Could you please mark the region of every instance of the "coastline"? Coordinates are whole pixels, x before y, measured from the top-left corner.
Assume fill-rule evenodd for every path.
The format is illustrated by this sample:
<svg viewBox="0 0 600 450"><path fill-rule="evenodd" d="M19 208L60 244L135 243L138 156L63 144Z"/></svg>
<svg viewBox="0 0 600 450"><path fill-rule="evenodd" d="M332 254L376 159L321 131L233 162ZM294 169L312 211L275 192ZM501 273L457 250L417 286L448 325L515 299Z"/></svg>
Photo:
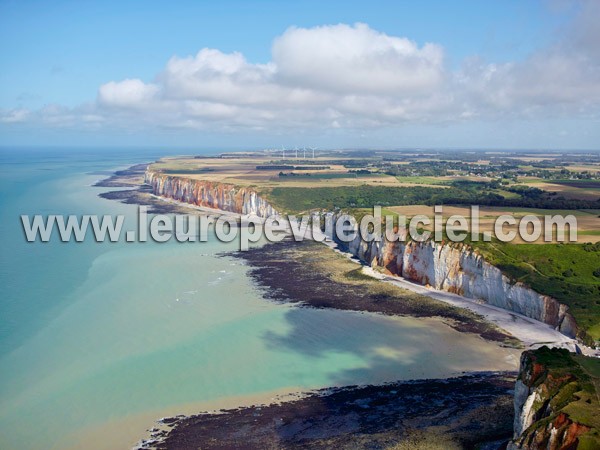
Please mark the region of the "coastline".
<svg viewBox="0 0 600 450"><path fill-rule="evenodd" d="M501 349L504 341L510 340L510 336L501 332L488 324L481 326L481 323L477 323L475 315L469 313L463 317L449 313L447 311L460 311L452 307L443 306L439 311L435 308L428 310L422 310L418 311L421 307L415 309L415 305L421 303L413 301L411 307L402 311L392 309L388 310L377 307L372 309L351 307L343 308L332 308L350 310L360 314L366 312L367 314L376 313L390 315L391 317L400 315L420 317L420 321L434 321L431 323L438 323L443 327L455 328L458 337L460 331L470 334L475 333L492 342L496 345L501 344L496 348ZM134 188L123 191L118 191L117 195L110 193L101 194L105 198L133 203L151 204L153 212L165 213L184 212L189 212L210 214L221 213L221 211L212 209L194 206L155 196L139 185L142 173L140 169L136 172L122 171L121 175L130 178L124 182L119 182L119 175L117 174L112 178L111 183L113 187L121 187ZM358 395L366 386L348 386L344 387L333 388L334 392L329 387L317 392L298 389L294 390L287 389L284 392L288 394L277 398L272 395L260 398L252 404L248 404L241 399L237 399L237 404L229 402L229 405L239 407L235 410L240 412L241 416L244 417L248 414L254 414L256 406L252 406L259 404L265 405L280 404L282 399L289 401L283 402L290 405L289 408L298 408L302 409L302 400L309 397L317 396L320 398L329 398L327 395L334 395L330 399L333 404L342 404L344 396L349 396ZM438 384L447 385L448 383L455 384L458 391L464 390L465 386L470 384L465 379L460 377L465 373L458 369L451 375L449 374L443 378L434 380L402 381L398 381L394 382L400 390L404 386L414 386L415 382L425 389L427 385L433 383L437 386ZM138 433L137 438L146 435L145 441L150 440L150 443L146 442L144 446L149 447L161 441L152 441L155 439L167 439L171 436L181 436L179 432L170 431L164 433L157 427L150 424L158 418L158 415L153 416L153 420L149 421L152 413L144 414L145 422L145 426L144 430L154 430ZM505 387L509 390L512 386L512 381L515 373L510 372L487 372L485 373L478 373L472 376L487 378L493 381L497 377L503 377L504 380L510 380ZM215 413L214 409L205 404L198 404L191 407L173 408L178 413L175 415L186 414L196 414L200 411L211 411ZM346 258L340 258L337 254L321 244L312 242L306 244L316 246L323 251L323 254L346 261ZM242 258L251 254L266 256L265 247L247 252L242 255L238 254L237 256ZM385 392L387 384L368 387L371 393ZM497 393L493 396L487 397L492 403L496 403L496 400L505 395L510 396L508 391L501 394ZM372 282L383 287L387 284L368 276ZM179 417L173 423L177 423L190 417L198 417L193 415L190 415L183 418ZM325 285L336 286L334 282L327 280L323 280ZM500 370L506 370L507 365L504 363L497 366ZM426 298L420 298L420 296L415 296L426 303L436 303L430 301ZM426 408L429 402L424 400L419 408ZM511 408L507 407L505 412L507 417L511 415ZM333 394L339 390L344 393L341 397ZM510 364L516 371L516 358L511 358L515 359L514 364ZM226 408L230 406L221 403L220 408ZM307 273L315 269L307 266ZM375 303L379 302L381 305L381 298L377 298ZM395 302L395 306L400 306L401 302ZM446 318L443 317L442 311L446 312ZM512 341L509 345L514 346L516 342ZM290 243L283 243L284 247L290 245ZM218 411L215 417L221 417ZM314 400L308 400L308 405ZM502 437L509 437L507 433ZM299 302L306 303L302 299ZM92 434L86 433L86 437ZM411 293L407 291L408 297ZM143 428L136 428L141 431ZM399 408L397 404L394 408ZM395 291L400 289L393 288ZM271 290L272 293L277 290ZM398 439L399 435L394 438ZM102 429L107 430L103 426ZM478 394L483 394L484 391ZM318 305L311 305L318 307ZM453 391L451 388L449 392Z"/></svg>
<svg viewBox="0 0 600 450"><path fill-rule="evenodd" d="M451 294L452 290L435 290L409 281L399 276L389 276L374 270L368 266L362 270L366 274L404 289L460 309L476 315L481 319L485 319L496 327L500 328L513 335L515 339L522 340L524 347L533 348L546 344L567 348L573 351L581 351L586 354L596 354L593 349L581 345L578 340L568 333L557 332L545 324L555 325L549 318L549 322L534 315L532 316L525 312L516 313L508 309L493 306L474 297ZM165 189L167 199L170 205L178 204L184 207L189 205L183 202L184 197L180 195L179 191L173 192L159 184L158 190L162 192ZM314 238L324 243L329 247L350 257L350 253L340 249L336 243L326 240L324 233L320 232ZM220 210L210 208L206 209L212 214L221 214ZM203 206L190 205L194 210L205 210ZM550 308L552 314L552 304Z"/></svg>
<svg viewBox="0 0 600 450"><path fill-rule="evenodd" d="M187 213L190 209L182 204L178 204L161 201L158 197L154 196L149 188L144 185L144 173L149 163L143 163L134 165L126 169L115 171L110 177L98 181L92 186L96 187L115 188L98 194L99 198L116 201L127 204L146 206L148 207L148 212L158 214Z"/></svg>
<svg viewBox="0 0 600 450"><path fill-rule="evenodd" d="M60 448L66 450L74 450L84 448L92 450L111 450L122 447L126 443L128 448L143 448L143 442L154 438L162 431L169 431L174 423L170 418L179 420L185 417L196 415L200 410L212 414L219 414L223 411L238 408L250 408L257 405L272 404L278 404L282 402L297 400L304 396L302 388L290 386L289 387L253 394L219 398L218 400L195 402L156 410L152 410L139 414L135 414L98 425L90 426L66 436Z"/></svg>
<svg viewBox="0 0 600 450"><path fill-rule="evenodd" d="M213 414L202 413L187 417L178 417L168 421L172 430L142 442L138 449L167 449L171 450L195 448L212 449L226 449L285 448L289 449L372 448L385 448L405 440L412 435L437 438L441 433L445 443L471 447L489 443L503 444L512 435L512 390L515 373L502 372L470 374L451 379L432 379L389 383L376 386L349 386L341 388L328 388L309 393L297 400L229 409Z"/></svg>
<svg viewBox="0 0 600 450"><path fill-rule="evenodd" d="M559 341L561 345L571 340L543 324L536 324L534 320L520 317L516 314L479 304L471 299L464 299L457 295L439 292L447 295L437 296L438 292L394 277L385 276L364 265L350 255L338 249L335 243L326 241L327 251L335 250L331 254L340 254L358 265L358 277L366 277L380 285L387 285L447 306L449 311L466 311L465 315L441 314L441 310L419 311L398 302L391 308L382 307L386 299L379 298L367 308L364 303L351 304L352 298L344 306L319 303L315 301L306 301L306 298L286 299L285 289L280 286L259 282L268 292L267 298L277 301L289 301L317 308L329 308L390 315L404 315L423 318L430 317L440 318L445 324L461 332L474 333L487 340L509 346L520 345L515 342L515 337L528 347L550 342ZM291 418L319 399L333 408L329 413L332 417L341 417L335 407L342 407L349 398L360 399L356 397L368 392L372 395L379 396L388 391L389 384L374 386L349 386L338 388L327 388L318 392L289 393L283 397L286 401L280 401L273 398L251 405L237 404L237 408L224 411L196 414L200 411L209 411L199 405L195 415L179 416L169 421L169 430L151 429L150 437L142 441L139 448L177 448L187 448L194 445L209 448L228 448L218 446L206 447L210 436L217 436L223 443L225 436L218 431L229 429L230 433L241 426L249 426L246 422L248 418L260 416L259 422L264 418L270 423L276 421L271 414L279 416L284 409ZM103 197L130 203L152 205L152 212L169 213L193 211L197 213L222 214L220 210L190 205L170 199L164 199L149 192L138 184L138 188L113 194L107 193ZM497 381L501 376L506 384L503 393L496 392L486 402L496 406L511 397L511 391L515 373L509 372L489 372L484 374L469 375ZM448 394L465 389L467 377L452 377L434 380L400 381L391 384L400 389L410 385L412 390L416 384L422 387L429 385L436 386L440 383L446 386L455 385ZM248 261L256 273L255 261L249 261L249 255L258 255L263 258L268 254L265 247L234 255L234 256ZM469 414L470 410L464 406L453 411L455 417ZM501 413L508 418L512 425L512 403ZM392 442L401 438L400 428L395 424L394 429L396 434L388 439ZM511 435L507 427L503 432L495 436L506 441ZM512 332L512 336L496 327L502 323ZM271 441L265 441L246 448L252 448L272 443ZM398 404L392 407L398 415L403 416ZM288 241L280 244L271 244L266 247L281 245L286 246L294 245ZM292 449L296 444L293 439L285 446ZM536 328L534 332L523 330L523 326ZM206 433L206 426L213 426L211 433ZM272 267L263 270L260 275L264 276ZM305 282L300 283L296 281L295 286L307 286ZM258 412L264 409L271 412L264 414ZM323 245L312 242L304 245ZM359 434L367 430L363 426ZM325 281L325 286L333 283ZM485 390L477 394L481 397ZM421 407L425 407L428 402L424 402ZM374 308L374 303L380 303ZM560 334L559 340L555 334ZM332 442L327 441L327 447ZM444 411L449 412L448 407Z"/></svg>
<svg viewBox="0 0 600 450"><path fill-rule="evenodd" d="M340 252L333 252L327 247L312 241L296 242L292 240L285 240L278 243L267 244L262 247L228 255L245 261L251 268L250 275L256 284L263 288L265 298L280 302L298 304L319 309L323 308L381 314L389 316L424 318L436 318L457 331L476 334L484 339L510 347L521 346L510 334L506 333L474 314L462 310L406 289L386 284L370 274L364 274L363 266L357 261ZM294 273L292 278L288 279L287 275Z"/></svg>
<svg viewBox="0 0 600 450"><path fill-rule="evenodd" d="M507 326L510 330L509 334L505 333L501 329L487 330L463 322L449 321L447 323L460 331L473 332L484 335L484 338L497 341L510 340L511 336L522 342L527 346L557 342L561 345L567 345L573 341L548 327L531 319L488 305L479 304L472 300L453 294L432 290L400 278L382 275L371 268L365 266L350 254L338 248L337 243L323 238L322 244L360 265L367 276L393 284L408 291L466 310L477 315L471 317L473 324L483 318L495 327ZM168 214L172 213L221 214L241 218L241 214L185 203L153 194L143 183L145 170L149 163L135 165L125 170L116 171L109 179L99 181L95 186L110 187L126 187L131 189L110 191L99 194L102 198L119 201L124 203L149 206L149 213ZM389 314L412 314L406 310L388 310L376 307L371 309L344 307L337 305L328 305L333 308ZM536 327L537 333L532 334L523 331L521 325ZM415 316L434 316L436 313L424 314L413 314ZM513 341L510 346L519 345ZM318 304L312 304L316 307L323 307ZM495 314L490 314L494 310Z"/></svg>

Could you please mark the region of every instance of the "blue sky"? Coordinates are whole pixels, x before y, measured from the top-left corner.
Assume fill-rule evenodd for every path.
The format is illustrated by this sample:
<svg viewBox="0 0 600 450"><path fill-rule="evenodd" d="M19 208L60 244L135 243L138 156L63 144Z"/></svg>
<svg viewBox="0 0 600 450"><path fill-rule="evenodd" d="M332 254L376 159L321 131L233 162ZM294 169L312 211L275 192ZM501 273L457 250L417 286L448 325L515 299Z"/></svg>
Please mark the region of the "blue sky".
<svg viewBox="0 0 600 450"><path fill-rule="evenodd" d="M597 11L592 2L514 1L337 2L281 2L271 1L177 2L72 2L0 1L0 41L2 61L0 80L0 145L163 145L234 148L291 145L298 141L325 146L362 147L480 147L598 148L597 52L585 48L595 36L578 35L591 11ZM356 73L368 78L369 65L376 68L372 81L385 87L375 90L358 80ZM305 72L306 54L319 49L315 69ZM325 80L331 72L341 81L342 90ZM571 58L573 43L584 57ZM176 70L168 64L175 55L180 59ZM273 53L275 40L281 40L279 55ZM215 49L216 53L198 54L203 49ZM589 84L590 96L579 92ZM358 52L344 44L354 42ZM253 102L255 92L265 93ZM542 76L540 84L531 78Z"/></svg>

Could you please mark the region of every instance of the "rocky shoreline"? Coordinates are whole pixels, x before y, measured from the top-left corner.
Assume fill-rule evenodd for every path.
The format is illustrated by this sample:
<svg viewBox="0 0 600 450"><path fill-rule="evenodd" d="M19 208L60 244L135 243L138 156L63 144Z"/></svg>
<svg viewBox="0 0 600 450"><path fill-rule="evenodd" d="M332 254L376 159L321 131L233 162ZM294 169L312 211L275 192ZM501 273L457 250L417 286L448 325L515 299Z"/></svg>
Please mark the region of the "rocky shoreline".
<svg viewBox="0 0 600 450"><path fill-rule="evenodd" d="M156 430L152 437L139 443L139 449L291 449L309 449L353 448L386 449L400 443L412 448L428 448L431 444L442 445L435 448L457 449L490 448L497 449L508 441L512 434L513 407L512 396L515 374L503 372L470 374L453 379L400 382L376 386L355 386L315 391L298 400L269 405L258 405L190 416L162 419L170 429L163 432Z"/></svg>
<svg viewBox="0 0 600 450"><path fill-rule="evenodd" d="M140 180L143 180L144 174L148 164L143 163L134 165L126 169L116 171L107 178L100 180L93 185L99 187L140 187Z"/></svg>
<svg viewBox="0 0 600 450"><path fill-rule="evenodd" d="M190 210L182 206L172 203L166 202L153 195L152 188L144 184L144 178L146 169L148 164L136 164L127 169L117 171L109 177L94 183L94 187L120 188L128 188L122 189L112 190L98 194L101 198L118 201L123 203L144 206L148 206L148 213L159 214L169 214L176 213L189 214Z"/></svg>
<svg viewBox="0 0 600 450"><path fill-rule="evenodd" d="M478 334L484 339L514 346L519 344L512 336L475 314L445 304L400 288L385 285L378 280L362 273L361 268L350 267L346 258L340 256L321 244L309 241L296 242L290 239L241 252L236 252L228 255L245 261L250 267L249 275L257 285L263 288L265 298L275 301L295 303L316 308L325 308L417 317L440 317L450 326L458 331ZM339 265L345 265L340 270L336 270L336 258Z"/></svg>

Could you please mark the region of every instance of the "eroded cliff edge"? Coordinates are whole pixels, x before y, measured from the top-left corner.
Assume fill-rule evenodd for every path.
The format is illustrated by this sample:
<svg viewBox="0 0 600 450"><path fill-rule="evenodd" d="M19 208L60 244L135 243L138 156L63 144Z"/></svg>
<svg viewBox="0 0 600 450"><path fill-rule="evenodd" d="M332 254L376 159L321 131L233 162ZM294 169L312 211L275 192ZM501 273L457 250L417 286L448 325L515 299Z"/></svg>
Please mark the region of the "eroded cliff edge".
<svg viewBox="0 0 600 450"><path fill-rule="evenodd" d="M520 372L515 386L514 405L515 412L513 441L508 446L509 450L526 449L530 450L543 449L600 449L600 405L598 399L598 388L600 380L600 360L573 354L564 349L550 349L545 346L533 351L527 351L522 354Z"/></svg>
<svg viewBox="0 0 600 450"><path fill-rule="evenodd" d="M193 205L221 210L235 213L255 215L264 218L277 214L276 210L252 188L246 187L239 187L232 184L190 179L179 176L172 176L149 170L148 169L145 173L144 182L151 186L153 194Z"/></svg>
<svg viewBox="0 0 600 450"><path fill-rule="evenodd" d="M431 242L390 242L385 240L365 242L358 235L353 241L341 245L366 264L384 269L392 275L399 276L424 285L429 285L436 289L454 293L515 312L550 325L568 337L577 337L579 331L576 323L567 306L548 296L543 295L520 283L514 283L496 267L486 262L483 257L469 246ZM172 176L147 169L144 179L155 195L198 206L212 208L235 213L255 215L264 218L279 212L253 188L236 186L231 184Z"/></svg>
<svg viewBox="0 0 600 450"><path fill-rule="evenodd" d="M509 310L548 324L569 337L576 337L578 333L577 325L567 306L548 296L543 295L520 283L514 283L496 267L485 261L484 257L468 245L430 241L420 242L413 241L403 242L391 242L386 240L366 242L358 236L349 243L341 243L347 250L368 265L385 269L389 273L433 288L458 294L468 298L476 299L501 308Z"/></svg>

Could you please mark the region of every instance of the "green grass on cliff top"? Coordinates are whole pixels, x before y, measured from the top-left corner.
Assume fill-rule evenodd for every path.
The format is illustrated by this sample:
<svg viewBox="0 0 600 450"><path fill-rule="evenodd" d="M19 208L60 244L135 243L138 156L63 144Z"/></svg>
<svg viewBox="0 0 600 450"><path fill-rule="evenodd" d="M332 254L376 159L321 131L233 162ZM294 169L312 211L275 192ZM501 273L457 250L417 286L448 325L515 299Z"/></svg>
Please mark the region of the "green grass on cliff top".
<svg viewBox="0 0 600 450"><path fill-rule="evenodd" d="M600 244L508 244L496 242L485 243L480 242L471 244L480 251L487 261L499 268L513 280L523 282L538 292L552 297L569 306L569 310L581 328L594 339L600 339Z"/></svg>
<svg viewBox="0 0 600 450"><path fill-rule="evenodd" d="M598 396L600 385L600 360L571 353L564 349L542 347L534 351L536 362L543 364L548 373L538 381L545 384L549 390L546 394L550 400L550 406L554 412L551 416L541 420L531 426L538 429L545 426L561 412L567 414L572 421L590 427L590 431L580 436L578 449L597 449L600 445L600 404Z"/></svg>

